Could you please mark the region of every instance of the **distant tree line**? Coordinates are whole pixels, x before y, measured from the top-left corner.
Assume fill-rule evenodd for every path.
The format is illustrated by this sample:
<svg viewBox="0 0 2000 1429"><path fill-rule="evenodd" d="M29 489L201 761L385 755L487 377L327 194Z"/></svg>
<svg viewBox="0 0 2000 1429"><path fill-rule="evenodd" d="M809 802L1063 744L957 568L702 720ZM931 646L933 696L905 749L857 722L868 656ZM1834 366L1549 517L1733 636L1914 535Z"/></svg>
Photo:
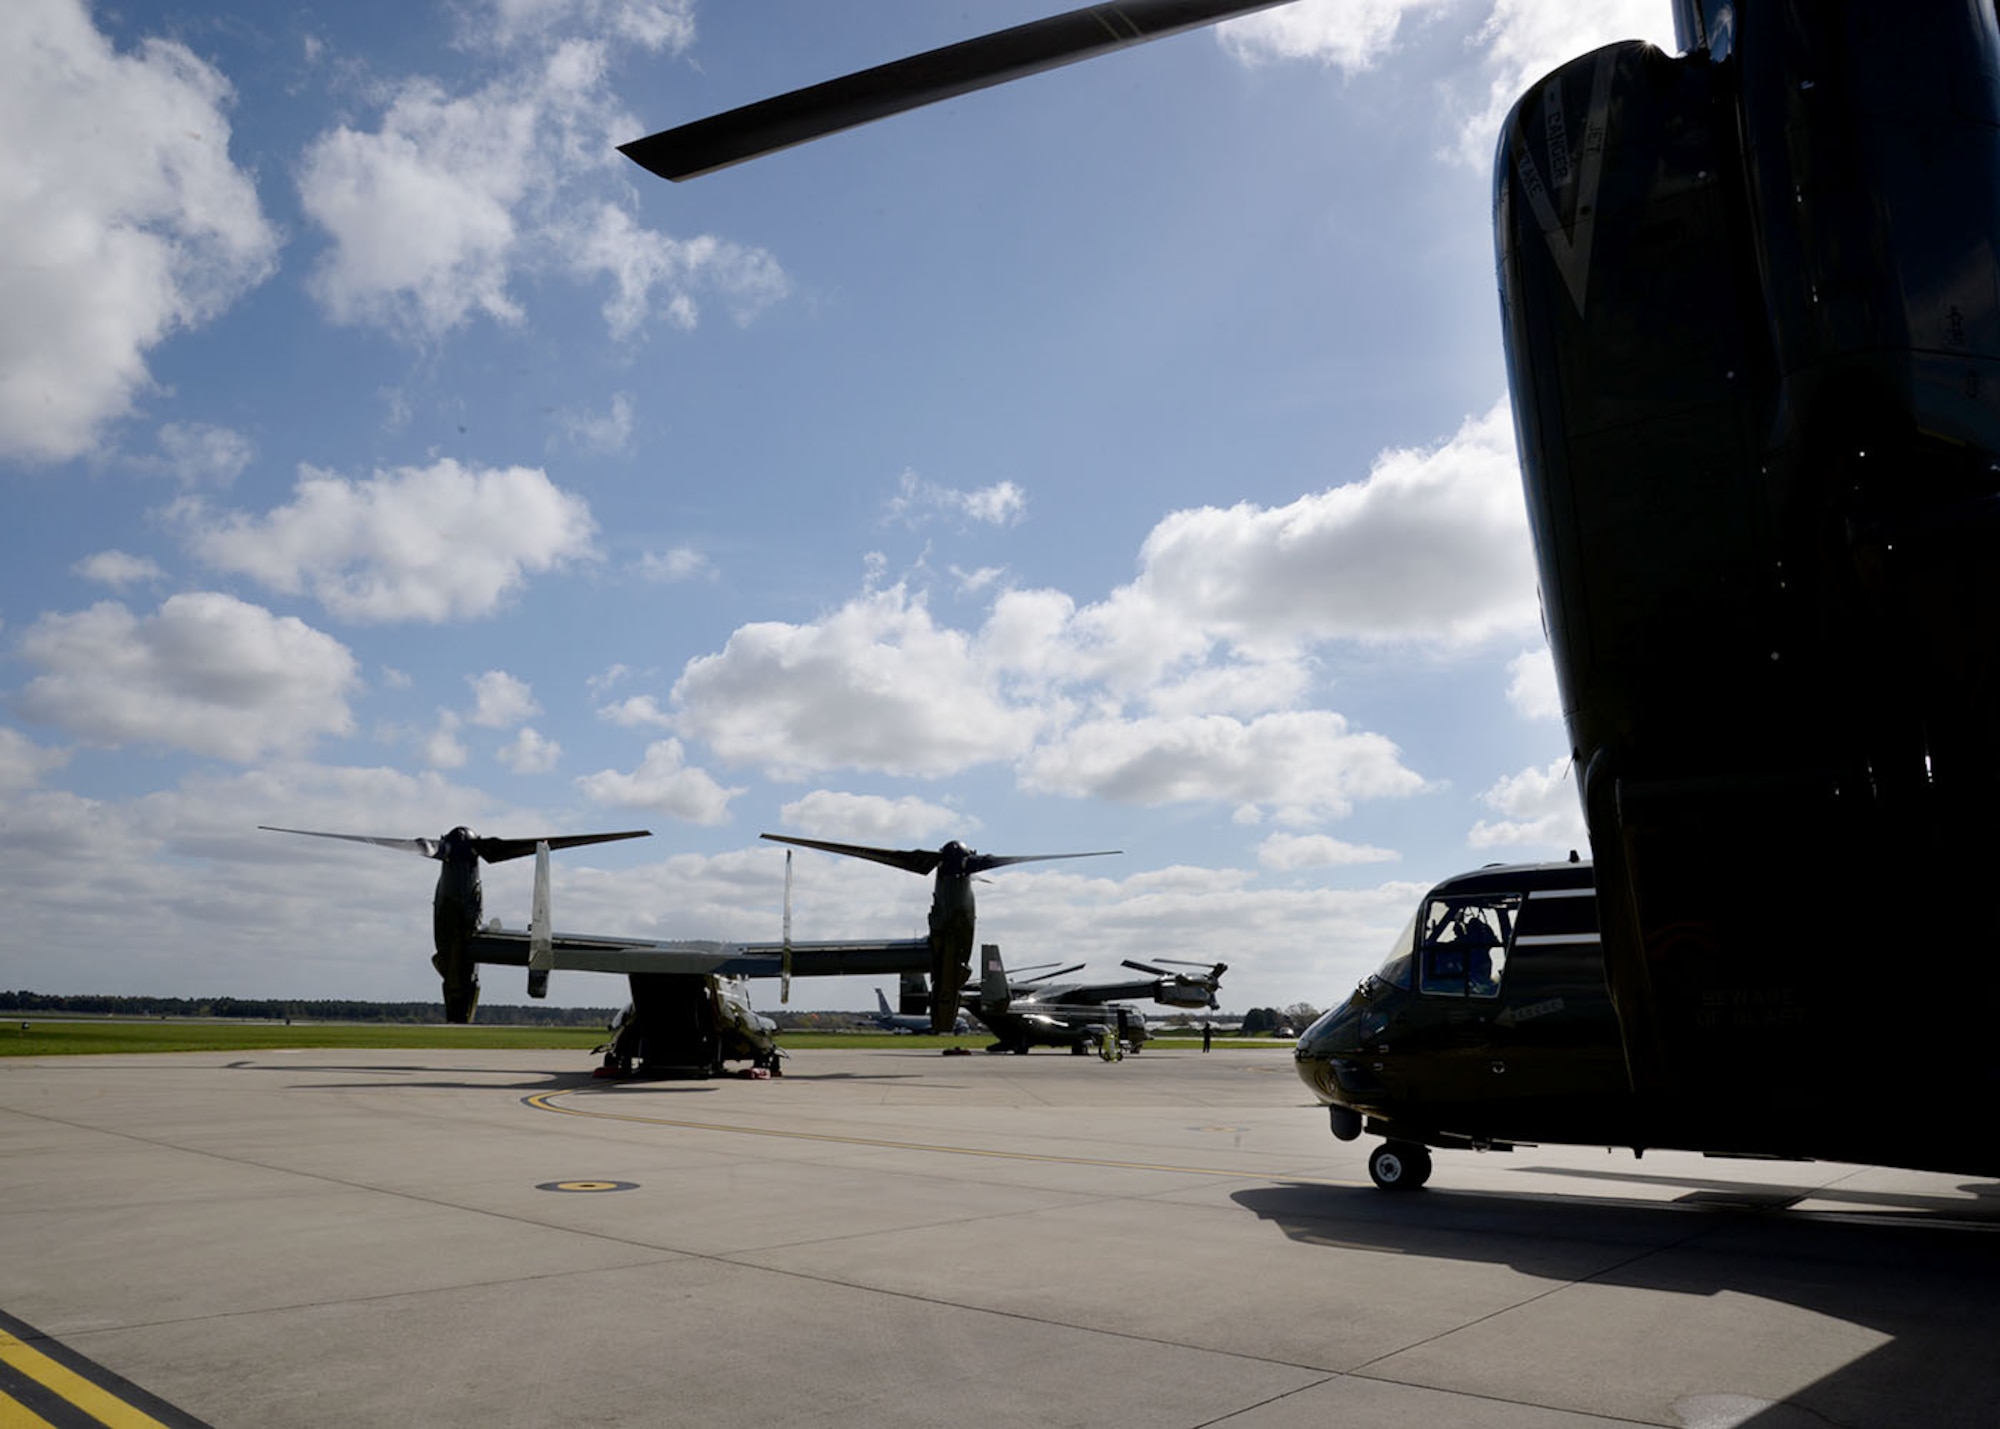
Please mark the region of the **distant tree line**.
<svg viewBox="0 0 2000 1429"><path fill-rule="evenodd" d="M442 1002L374 1002L334 999L305 1000L40 994L24 991L0 991L0 1015L29 1013L95 1016L241 1019L261 1021L288 1020L367 1023L438 1024L445 1020ZM491 1026L606 1027L614 1016L613 1009L481 1004L475 1021ZM873 1029L874 1013L761 1009L783 1029L835 1031ZM1301 1033L1321 1014L1309 1004L1301 1002L1282 1008L1254 1008L1242 1016L1242 1035L1270 1035L1282 1028ZM1165 1019L1168 1024L1197 1025L1208 1018L1199 1013L1180 1013Z"/></svg>
<svg viewBox="0 0 2000 1429"><path fill-rule="evenodd" d="M1281 1009L1273 1007L1253 1008L1243 1016L1241 1031L1244 1035L1268 1035L1280 1033L1282 1029L1288 1029L1291 1034L1301 1033L1321 1015L1319 1010L1307 1003L1298 1002Z"/></svg>
<svg viewBox="0 0 2000 1429"><path fill-rule="evenodd" d="M297 1020L341 1022L431 1024L446 1020L442 1002L379 1003L350 1000L299 1000L38 994L30 991L0 991L0 1014L40 1013L97 1016L212 1018L270 1021ZM605 1027L613 1016L611 1009L481 1004L476 1020L483 1025L562 1027Z"/></svg>

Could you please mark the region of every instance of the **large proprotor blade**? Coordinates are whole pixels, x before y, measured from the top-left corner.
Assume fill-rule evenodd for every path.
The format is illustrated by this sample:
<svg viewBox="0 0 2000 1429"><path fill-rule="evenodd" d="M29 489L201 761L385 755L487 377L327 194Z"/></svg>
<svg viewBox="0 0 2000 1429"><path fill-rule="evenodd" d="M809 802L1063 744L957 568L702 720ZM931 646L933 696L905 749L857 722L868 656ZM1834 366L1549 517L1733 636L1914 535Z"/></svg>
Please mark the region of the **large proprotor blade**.
<svg viewBox="0 0 2000 1429"><path fill-rule="evenodd" d="M659 176L678 181L918 107L1279 4L1288 0L1126 0L1091 6L1028 23L818 84L635 140L619 147L627 156Z"/></svg>
<svg viewBox="0 0 2000 1429"><path fill-rule="evenodd" d="M923 875L931 873L949 860L948 851L962 852L962 860L949 871L967 876L1018 863L1111 855L1122 851L1112 850L1057 854L1008 856L978 854L952 844L938 850L911 849L897 850L767 834L759 836L768 840L877 862Z"/></svg>
<svg viewBox="0 0 2000 1429"><path fill-rule="evenodd" d="M555 849L648 836L651 831L636 830L618 832L521 839L469 836L470 847L486 862L495 863L533 854L542 842ZM436 859L445 840L367 836L266 826L257 826L262 830L336 839L411 851ZM466 830L454 830L455 836L466 837Z"/></svg>
<svg viewBox="0 0 2000 1429"><path fill-rule="evenodd" d="M1019 863L1104 856L1119 854L1123 850L1102 850L1096 851L1042 855L1030 855L1010 856L972 854L967 858L965 871L969 874L982 872Z"/></svg>
<svg viewBox="0 0 2000 1429"><path fill-rule="evenodd" d="M429 858L438 857L439 840L431 839L363 836L330 832L302 830L272 826L257 826L261 831L272 831L366 843L389 848L411 851Z"/></svg>
<svg viewBox="0 0 2000 1429"><path fill-rule="evenodd" d="M496 863L534 854L539 844L546 844L550 850L649 836L649 830L628 831L536 838L521 838L475 837L472 842L480 857L488 863Z"/></svg>
<svg viewBox="0 0 2000 1429"><path fill-rule="evenodd" d="M939 850L895 850L767 834L759 835L764 839L877 862L923 875L934 872L942 855Z"/></svg>

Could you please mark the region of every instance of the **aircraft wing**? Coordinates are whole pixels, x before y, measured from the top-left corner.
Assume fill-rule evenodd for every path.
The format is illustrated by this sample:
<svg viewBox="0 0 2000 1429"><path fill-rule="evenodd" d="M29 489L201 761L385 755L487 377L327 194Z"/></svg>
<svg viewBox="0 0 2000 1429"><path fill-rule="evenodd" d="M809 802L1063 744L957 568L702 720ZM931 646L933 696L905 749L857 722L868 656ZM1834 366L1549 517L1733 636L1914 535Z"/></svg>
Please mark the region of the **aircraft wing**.
<svg viewBox="0 0 2000 1429"><path fill-rule="evenodd" d="M791 942L792 977L813 976L871 975L910 972L929 972L932 962L931 944L927 938ZM744 956L767 959L775 968L783 956L786 944L779 942L736 944Z"/></svg>
<svg viewBox="0 0 2000 1429"><path fill-rule="evenodd" d="M714 974L727 976L780 977L783 970L783 943L746 944L709 940L658 941L557 932L549 939L548 964L551 969L629 974L638 973ZM792 976L868 975L929 970L931 954L928 939L792 943ZM472 961L492 965L529 967L532 951L528 931L502 928L478 932L469 943Z"/></svg>
<svg viewBox="0 0 2000 1429"><path fill-rule="evenodd" d="M559 933L550 936L546 958L550 969L622 973L733 973L732 964L742 960L739 945L711 940L658 941ZM492 965L528 967L533 953L530 932L518 929L499 929L477 932L468 943L472 961Z"/></svg>

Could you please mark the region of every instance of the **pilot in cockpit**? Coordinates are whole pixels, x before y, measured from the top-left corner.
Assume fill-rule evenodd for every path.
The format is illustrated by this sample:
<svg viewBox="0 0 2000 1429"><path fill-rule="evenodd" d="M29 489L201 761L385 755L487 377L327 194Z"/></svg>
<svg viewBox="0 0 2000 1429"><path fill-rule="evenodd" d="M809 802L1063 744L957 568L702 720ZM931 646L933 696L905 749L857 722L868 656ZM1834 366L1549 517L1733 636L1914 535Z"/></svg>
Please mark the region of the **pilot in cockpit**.
<svg viewBox="0 0 2000 1429"><path fill-rule="evenodd" d="M1462 907L1435 930L1426 949L1426 991L1492 996L1499 990L1493 968L1493 950L1499 946L1499 938L1478 910Z"/></svg>
<svg viewBox="0 0 2000 1429"><path fill-rule="evenodd" d="M1464 952L1468 993L1477 996L1491 996L1499 989L1494 975L1492 951L1500 942L1486 921L1475 913L1461 913L1456 930L1456 943Z"/></svg>

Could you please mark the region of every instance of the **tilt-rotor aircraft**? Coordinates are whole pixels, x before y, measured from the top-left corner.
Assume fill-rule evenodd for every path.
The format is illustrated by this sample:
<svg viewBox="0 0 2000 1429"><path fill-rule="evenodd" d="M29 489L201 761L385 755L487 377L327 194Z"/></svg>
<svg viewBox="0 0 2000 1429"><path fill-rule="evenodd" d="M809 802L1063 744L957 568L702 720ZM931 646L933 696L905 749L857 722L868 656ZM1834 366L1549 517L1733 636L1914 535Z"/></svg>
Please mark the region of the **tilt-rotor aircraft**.
<svg viewBox="0 0 2000 1429"><path fill-rule="evenodd" d="M1208 969L1199 975L1172 972L1166 968L1127 960L1123 965L1149 974L1146 979L1107 983L1081 983L1053 981L1086 966L1080 963L1061 967L1006 969L997 945L982 944L982 977L967 1005L975 1017L999 1039L987 1051L1025 1053L1035 1046L1066 1047L1079 1055L1095 1050L1111 1061L1127 1050L1137 1053L1149 1038L1143 1013L1121 1004L1122 999L1151 999L1174 1007L1213 1007L1226 963L1203 964L1163 958L1161 962Z"/></svg>
<svg viewBox="0 0 2000 1429"><path fill-rule="evenodd" d="M604 972L627 976L632 1000L612 1025L601 1072L707 1076L719 1074L728 1060L744 1060L767 1072L780 1070L774 1024L751 1009L746 980L776 977L787 990L792 977L923 973L932 967L932 939L791 942L751 943L699 940L664 941L555 932L550 911L550 850L647 835L645 831L519 839L484 838L460 826L437 840L375 837L259 826L274 831L345 840L416 852L443 863L434 904L435 965L442 979L447 1021L470 1023L478 1001L478 964L524 967L530 997L544 998L553 970ZM527 930L509 930L495 920L482 926L483 896L478 865L532 854L536 854L532 917Z"/></svg>
<svg viewBox="0 0 2000 1429"><path fill-rule="evenodd" d="M1562 65L1520 99L1499 134L1493 183L1500 300L1517 438L1546 621L1593 858L1591 907L1610 1022L1548 1065L1559 1096L1586 1087L1606 1056L1622 1081L1622 1106L1587 1135L1601 1144L1844 1160L2000 1176L2000 1045L1988 1027L2000 994L2000 929L1983 908L2000 852L2000 25L1991 3L1866 4L1815 0L1672 0L1679 55L1628 41ZM1075 11L782 96L624 145L640 165L677 180L954 95L1259 8L1263 3L1133 0ZM1345 1042L1323 1025L1301 1040L1301 1072L1332 1101L1337 1135L1360 1113L1401 1148L1581 1137L1478 1049L1497 1019L1461 993L1451 1046L1410 1067L1393 1104L1346 1086L1338 1067L1388 1074L1387 1028L1357 1015ZM1501 984L1533 985L1518 925ZM1517 875L1525 912L1542 884Z"/></svg>
<svg viewBox="0 0 2000 1429"><path fill-rule="evenodd" d="M1118 850L1038 855L982 855L953 839L937 850L898 850L765 834L766 840L876 862L922 875L935 874L932 903L928 920L928 1009L933 1033L952 1032L969 972L975 934L975 899L972 886L975 876L999 868L1022 863L1111 855ZM918 1013L908 982L900 1011L906 1014Z"/></svg>
<svg viewBox="0 0 2000 1429"><path fill-rule="evenodd" d="M983 977L972 993L983 1024L1002 1038L990 1051L1027 1051L1031 1045L1065 1045L1084 1052L1080 1039L1069 1037L1035 1039L1008 1032L1031 1032L1050 1024L1048 1019L1057 1014L1075 1014L1062 1024L1089 1028L1093 1034L1105 1024L1105 1005L1127 999L1149 999L1180 1008L1216 1007L1215 993L1228 966L1162 958L1159 962L1207 969L1198 975L1128 960L1122 965L1148 974L1147 979L1105 983L1056 983L1051 980L1082 969L1086 964L1045 965L1007 970L999 958L997 945L982 945ZM893 1031L930 1031L932 1022L928 1011L893 1012L879 987L876 1026ZM905 974L902 1000L909 1008L929 1008L928 983L922 974ZM968 1026L962 1007L953 1030L964 1033ZM1138 1014L1122 1009L1126 1025ZM1005 1019L1008 1031L995 1023Z"/></svg>

